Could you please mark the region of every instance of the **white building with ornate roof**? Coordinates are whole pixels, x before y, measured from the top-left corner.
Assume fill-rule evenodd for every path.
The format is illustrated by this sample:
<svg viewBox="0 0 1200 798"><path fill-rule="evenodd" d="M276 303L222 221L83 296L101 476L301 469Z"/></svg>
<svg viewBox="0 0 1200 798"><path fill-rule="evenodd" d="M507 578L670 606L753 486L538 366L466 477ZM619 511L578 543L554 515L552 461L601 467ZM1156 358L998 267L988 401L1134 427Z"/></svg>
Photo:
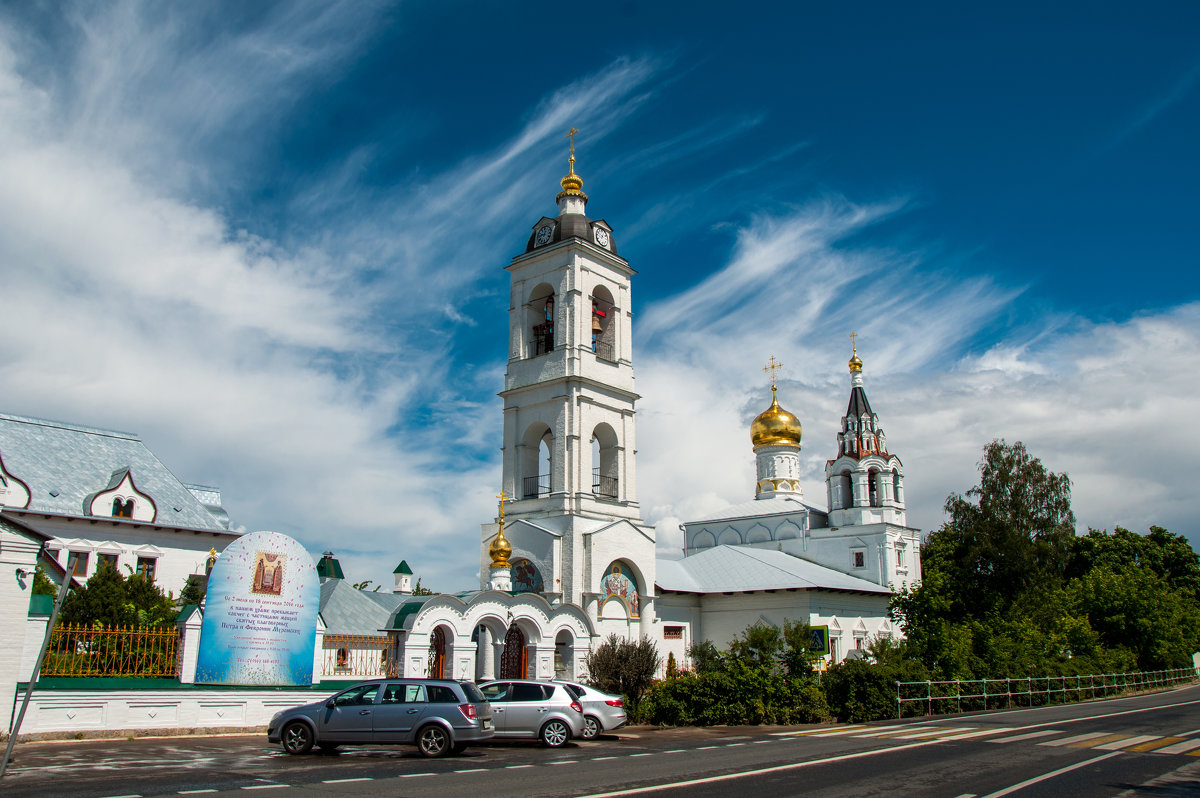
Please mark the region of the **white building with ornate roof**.
<svg viewBox="0 0 1200 798"><path fill-rule="evenodd" d="M101 561L108 560L124 574L135 572L150 576L157 585L178 595L189 576L205 574L211 551L221 552L236 537L217 488L184 484L133 434L0 413L0 511L48 537L44 549L51 559L82 582L93 574Z"/></svg>

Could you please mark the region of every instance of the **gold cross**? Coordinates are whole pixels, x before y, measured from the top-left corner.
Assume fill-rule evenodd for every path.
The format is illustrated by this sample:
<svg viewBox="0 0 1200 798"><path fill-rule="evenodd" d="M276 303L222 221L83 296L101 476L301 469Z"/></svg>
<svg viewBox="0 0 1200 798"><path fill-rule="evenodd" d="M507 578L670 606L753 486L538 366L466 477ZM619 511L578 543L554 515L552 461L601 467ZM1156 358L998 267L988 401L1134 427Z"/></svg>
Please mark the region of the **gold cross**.
<svg viewBox="0 0 1200 798"><path fill-rule="evenodd" d="M852 354L856 355L856 341L857 333L853 331L850 335L852 342Z"/></svg>
<svg viewBox="0 0 1200 798"><path fill-rule="evenodd" d="M580 132L576 128L572 127L565 136L570 139L570 154L573 159L574 156L574 136Z"/></svg>
<svg viewBox="0 0 1200 798"><path fill-rule="evenodd" d="M776 380L776 372L782 368L782 364L776 360L774 356L772 355L769 360L768 365L763 368L763 371L770 374L772 388L774 391Z"/></svg>
<svg viewBox="0 0 1200 798"><path fill-rule="evenodd" d="M501 523L501 527L503 525L504 511L504 501L512 501L512 497L507 497L503 492L496 497L499 501L499 510Z"/></svg>

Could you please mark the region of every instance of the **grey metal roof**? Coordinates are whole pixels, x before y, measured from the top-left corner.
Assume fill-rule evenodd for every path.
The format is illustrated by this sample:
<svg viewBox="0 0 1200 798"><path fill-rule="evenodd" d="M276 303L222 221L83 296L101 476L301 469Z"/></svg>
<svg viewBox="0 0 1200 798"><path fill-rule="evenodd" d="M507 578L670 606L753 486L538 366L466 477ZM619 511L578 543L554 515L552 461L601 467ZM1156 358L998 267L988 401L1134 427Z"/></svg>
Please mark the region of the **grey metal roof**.
<svg viewBox="0 0 1200 798"><path fill-rule="evenodd" d="M824 589L889 594L888 588L829 568L781 551L740 546L722 545L706 549L680 560L657 560L655 582L659 590L695 593L716 593L787 589Z"/></svg>
<svg viewBox="0 0 1200 798"><path fill-rule="evenodd" d="M399 605L410 599L410 595L357 590L343 579L328 579L322 582L319 610L328 634L378 635L386 627L392 614Z"/></svg>
<svg viewBox="0 0 1200 798"><path fill-rule="evenodd" d="M780 496L774 496L763 499L753 499L737 504L728 506L703 518L685 522L689 526L709 522L794 513L803 510L807 510L824 515L824 511L808 506L796 498Z"/></svg>
<svg viewBox="0 0 1200 798"><path fill-rule="evenodd" d="M28 486L30 493L29 511L86 518L85 503L87 497L107 488L117 472L129 468L138 490L152 498L157 509L156 525L229 533L227 516L219 506L219 492L214 488L195 486L202 499L183 483L133 434L0 413L0 455L8 472Z"/></svg>

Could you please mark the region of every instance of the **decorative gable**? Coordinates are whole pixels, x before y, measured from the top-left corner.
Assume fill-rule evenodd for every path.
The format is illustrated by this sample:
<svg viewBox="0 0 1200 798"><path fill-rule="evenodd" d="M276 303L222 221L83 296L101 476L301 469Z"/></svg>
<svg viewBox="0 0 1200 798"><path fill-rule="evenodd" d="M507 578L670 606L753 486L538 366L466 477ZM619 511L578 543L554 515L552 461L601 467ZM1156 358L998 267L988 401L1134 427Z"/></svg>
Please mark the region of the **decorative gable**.
<svg viewBox="0 0 1200 798"><path fill-rule="evenodd" d="M126 518L144 522L153 522L157 514L157 508L151 497L139 491L134 482L130 469L126 468L115 471L107 488L86 498L84 502L84 511L87 515L98 517Z"/></svg>
<svg viewBox="0 0 1200 798"><path fill-rule="evenodd" d="M27 484L9 473L0 456L0 506L22 509L28 507L30 499L30 492Z"/></svg>

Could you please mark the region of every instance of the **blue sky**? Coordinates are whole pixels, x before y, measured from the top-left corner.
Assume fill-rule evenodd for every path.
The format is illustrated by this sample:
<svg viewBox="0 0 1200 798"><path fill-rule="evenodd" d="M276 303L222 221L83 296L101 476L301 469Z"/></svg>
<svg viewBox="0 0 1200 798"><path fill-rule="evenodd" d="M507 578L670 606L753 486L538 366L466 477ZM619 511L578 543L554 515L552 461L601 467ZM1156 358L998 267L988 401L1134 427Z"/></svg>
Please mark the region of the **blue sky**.
<svg viewBox="0 0 1200 798"><path fill-rule="evenodd" d="M552 213L572 125L592 218L606 218L633 267L640 502L666 556L678 551L678 522L753 495L748 423L768 402L761 366L772 354L784 362L780 399L804 424L805 491L810 504L825 505L821 475L847 395L848 333L858 331L869 395L906 470L911 523L934 529L947 493L970 488L982 446L994 437L1023 441L1053 469L1071 473L1080 527L1165 525L1195 539L1200 357L1195 188L1200 182L1200 9L1193 4L791 4L617 3L602 7L488 3L203 3L194 8L123 2L15 4L0 9L0 276L8 302L0 323L0 366L6 411L137 432L184 480L217 484L236 523L296 535L312 550L335 549L350 578L384 582L402 557L437 590L474 585L479 524L492 518L497 489L508 259L521 251L534 221Z"/></svg>

